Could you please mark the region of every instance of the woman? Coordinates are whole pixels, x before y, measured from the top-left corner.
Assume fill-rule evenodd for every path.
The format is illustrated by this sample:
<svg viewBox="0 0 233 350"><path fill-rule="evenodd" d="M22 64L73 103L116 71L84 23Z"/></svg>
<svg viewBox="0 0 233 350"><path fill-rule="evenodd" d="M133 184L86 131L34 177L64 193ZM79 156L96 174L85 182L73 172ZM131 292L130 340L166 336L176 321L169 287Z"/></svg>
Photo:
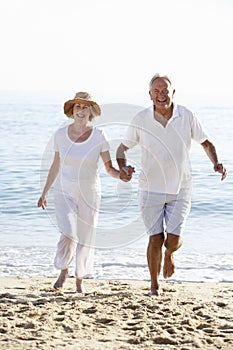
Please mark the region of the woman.
<svg viewBox="0 0 233 350"><path fill-rule="evenodd" d="M64 107L64 112L66 116L73 119L73 123L58 130L55 135L54 140L55 155L41 196L38 202L38 207L46 208L46 197L55 179L54 196L55 210L59 229L61 233L54 262L55 267L61 270L60 274L54 285L54 289L58 290L62 288L68 273L68 267L73 257L74 251L76 247L76 290L80 293L84 293L84 288L83 279L90 274L93 264L93 260L95 233L95 229L97 224L100 193L98 170L98 162L100 155L104 163L107 173L114 178L119 178L125 181L129 181L131 177L132 172L119 171L112 166L109 151L109 145L103 132L90 123L95 117L101 115L101 110L98 104L91 100L91 96L85 92L78 92L74 99L65 102Z"/></svg>

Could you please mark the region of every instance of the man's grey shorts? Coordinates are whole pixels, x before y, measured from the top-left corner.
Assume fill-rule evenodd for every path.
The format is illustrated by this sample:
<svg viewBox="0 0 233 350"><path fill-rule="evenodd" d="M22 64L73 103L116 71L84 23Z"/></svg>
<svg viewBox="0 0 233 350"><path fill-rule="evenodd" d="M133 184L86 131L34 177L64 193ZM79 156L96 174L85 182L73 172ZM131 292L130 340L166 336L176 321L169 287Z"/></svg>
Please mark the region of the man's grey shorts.
<svg viewBox="0 0 233 350"><path fill-rule="evenodd" d="M142 217L148 234L151 235L155 235L164 232L170 233L178 236L182 234L185 226L186 219L190 211L191 203L191 188L182 188L178 194L167 194L151 192L143 191L139 191L139 205Z"/></svg>

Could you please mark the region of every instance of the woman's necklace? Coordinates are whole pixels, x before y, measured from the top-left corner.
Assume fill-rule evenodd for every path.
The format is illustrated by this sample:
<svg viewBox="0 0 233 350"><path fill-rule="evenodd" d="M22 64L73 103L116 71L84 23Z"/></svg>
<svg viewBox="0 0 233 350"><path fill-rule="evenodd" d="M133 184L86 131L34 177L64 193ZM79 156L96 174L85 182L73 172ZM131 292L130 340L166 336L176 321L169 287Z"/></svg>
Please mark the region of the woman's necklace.
<svg viewBox="0 0 233 350"><path fill-rule="evenodd" d="M79 130L75 128L71 125L69 129L68 129L70 136L71 140L78 143L86 141L89 137L92 131L92 128L90 126L86 126L85 128Z"/></svg>

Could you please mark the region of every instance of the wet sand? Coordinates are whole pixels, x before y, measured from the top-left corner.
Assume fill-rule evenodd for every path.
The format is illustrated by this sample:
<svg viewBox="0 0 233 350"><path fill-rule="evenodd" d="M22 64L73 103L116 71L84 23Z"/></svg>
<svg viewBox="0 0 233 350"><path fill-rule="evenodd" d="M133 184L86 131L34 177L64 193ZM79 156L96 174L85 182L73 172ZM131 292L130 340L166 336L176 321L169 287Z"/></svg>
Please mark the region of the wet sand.
<svg viewBox="0 0 233 350"><path fill-rule="evenodd" d="M39 278L25 279L2 277L0 281L0 350L6 350L49 349L64 350L141 349L177 350L204 349L233 349L233 283L195 283L162 281L162 295L158 297L149 297L149 291L150 285L148 281L129 281L87 280L85 284L88 293L83 295L75 293L75 278L69 277L62 291L56 291L52 288L55 278Z"/></svg>

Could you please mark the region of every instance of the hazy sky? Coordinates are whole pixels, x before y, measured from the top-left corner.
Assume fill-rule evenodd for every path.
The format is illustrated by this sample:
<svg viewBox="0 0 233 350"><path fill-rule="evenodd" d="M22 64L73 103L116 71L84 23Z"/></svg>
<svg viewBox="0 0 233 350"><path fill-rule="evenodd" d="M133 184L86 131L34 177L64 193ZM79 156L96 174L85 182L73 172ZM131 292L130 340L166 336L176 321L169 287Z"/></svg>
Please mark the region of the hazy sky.
<svg viewBox="0 0 233 350"><path fill-rule="evenodd" d="M233 28L233 0L82 0L0 0L0 32L1 39L0 90L18 89L22 90L65 91L71 98L77 90L88 90L100 103L115 102L141 103L148 100L148 82L153 74L159 71L170 74L174 79L177 96L182 102L191 101L219 104L232 102L233 60L232 40Z"/></svg>

